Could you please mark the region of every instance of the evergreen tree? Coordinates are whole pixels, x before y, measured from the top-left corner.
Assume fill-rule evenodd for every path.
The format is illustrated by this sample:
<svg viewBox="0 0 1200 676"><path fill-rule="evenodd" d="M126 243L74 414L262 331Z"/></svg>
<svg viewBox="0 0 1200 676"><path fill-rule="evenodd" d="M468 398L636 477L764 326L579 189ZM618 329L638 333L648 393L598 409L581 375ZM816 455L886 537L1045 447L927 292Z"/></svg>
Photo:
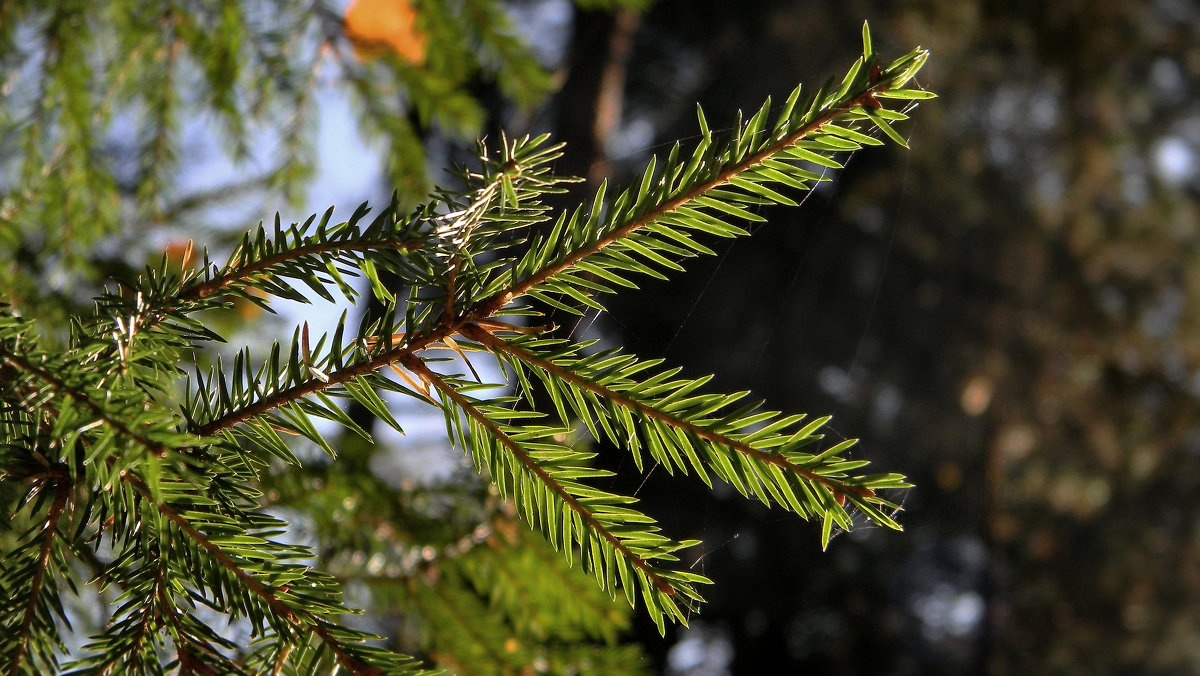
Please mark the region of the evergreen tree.
<svg viewBox="0 0 1200 676"><path fill-rule="evenodd" d="M0 641L8 673L163 673L421 673L426 662L461 673L631 673L640 668L637 648L618 643L630 615L610 598L647 612L661 630L699 608L704 579L679 561L695 541L673 541L625 494L605 490L594 458L601 442L625 449L640 472L650 464L730 485L745 496L822 523L822 544L852 524L851 509L896 530L894 493L909 487L901 475L865 473L866 461L846 457L854 442L822 443L823 418L779 414L653 361L576 340L547 325L532 302L568 313L603 308L603 296L675 270L717 238L746 236L760 205L789 203L840 167L839 156L901 136L893 127L926 92L906 86L928 56L919 48L888 64L878 59L864 24L862 55L845 75L806 95L798 86L778 109L768 102L725 134L714 133L699 109L700 140L652 160L637 183L612 197L604 185L587 203L561 213L546 202L576 180L551 173L563 149L544 135L480 143L477 159L415 209L404 206L421 179L422 152L407 117L381 103L382 72L406 89L417 117L463 133L473 128L467 83L482 68L515 96L542 77L507 29L497 2L420 3L414 24L425 37L421 68L396 56L366 77L342 60L371 120L392 140L395 169L412 181L372 217L366 203L338 224L331 209L302 223L256 228L220 257L193 243L136 273L119 255L97 256L97 247L179 215L164 178L180 161L172 141L184 79L223 122L233 154L246 153L252 123L304 107L321 49L296 57L289 37L314 30L327 50L341 47L342 19L322 8L306 17L228 2L212 13L175 5L151 16L121 2L100 10L66 2L44 11L6 4L0 17L7 89L31 57L40 61L38 85L6 112L0 329L0 494L12 516L0 531ZM467 452L477 477L415 487L391 484L373 471L378 437L347 412L351 403L403 434L407 399L442 413L448 441ZM267 350L204 351L231 338L211 320L239 303L269 310L281 299L308 302L302 288L333 304L361 301L363 280L382 310L355 323L344 313L332 332L315 337L305 322ZM99 131L134 107L148 120L134 145L138 168L123 172L98 143ZM291 186L303 172L303 135L290 126L283 136L291 154L257 184ZM91 598L105 605L92 623L84 605Z"/></svg>

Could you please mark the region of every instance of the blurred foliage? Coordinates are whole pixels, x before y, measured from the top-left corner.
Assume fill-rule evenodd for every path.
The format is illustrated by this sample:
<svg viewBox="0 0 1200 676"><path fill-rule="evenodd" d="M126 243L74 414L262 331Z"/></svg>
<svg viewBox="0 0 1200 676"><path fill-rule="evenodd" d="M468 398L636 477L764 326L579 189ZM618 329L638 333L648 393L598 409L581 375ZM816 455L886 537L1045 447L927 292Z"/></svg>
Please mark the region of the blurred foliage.
<svg viewBox="0 0 1200 676"><path fill-rule="evenodd" d="M410 205L428 192L424 139L434 133L469 142L481 132L488 112L474 90L489 83L516 105L529 107L550 92L552 78L521 40L498 0L407 3L413 38L427 41L420 60L396 51L360 61L357 47L347 38L341 10L326 2L133 2L34 2L14 0L0 4L0 212L0 293L17 307L35 307L48 325L63 327L70 312L86 304L104 278L129 276L142 265L136 256L160 253L169 233L184 241L199 234L229 235L205 220L213 208L252 196L265 203L282 195L295 202L304 194L316 160L311 145L317 89L330 85L348 92L357 104L360 130L386 150L388 180ZM176 186L198 159L213 152L223 155L235 167L224 183L188 193Z"/></svg>

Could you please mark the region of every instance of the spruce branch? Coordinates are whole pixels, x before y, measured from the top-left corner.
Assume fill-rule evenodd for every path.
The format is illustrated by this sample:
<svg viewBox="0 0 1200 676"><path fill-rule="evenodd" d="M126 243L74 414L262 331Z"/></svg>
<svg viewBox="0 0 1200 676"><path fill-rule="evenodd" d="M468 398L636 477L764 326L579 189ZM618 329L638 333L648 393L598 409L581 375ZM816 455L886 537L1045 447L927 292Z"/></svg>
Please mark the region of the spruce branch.
<svg viewBox="0 0 1200 676"><path fill-rule="evenodd" d="M453 336L462 335L518 367L519 378L525 368L572 394L564 397L596 437L630 444L640 467L637 430L657 460L672 468L694 468L707 483L710 470L745 494L823 521L822 545L827 545L834 524L847 530L853 525L844 507L847 500L881 524L900 528L886 511L897 508L877 491L908 487L902 476L854 474L867 463L840 456L854 441L843 442L813 455L798 450L817 440L822 420L801 426L802 416L779 417L754 406L732 409L741 395L692 395L704 381L669 381L672 371L641 380L642 389L616 382L652 365L629 362L619 379L608 379L571 354L585 346L553 346L499 340L488 327L502 326L496 317L524 294L572 311L550 294L559 294L600 309L596 296L618 286L632 286L631 274L662 276L658 269L678 269L677 258L712 252L686 231L723 237L747 234L726 219L759 220L747 206L768 203L796 203L774 187L805 190L824 177L806 169L808 164L840 169L834 155L882 143L859 129L878 128L888 139L897 137L890 125L907 115L884 108L881 99L911 101L929 97L923 91L903 89L928 56L919 49L883 68L877 65L864 29L864 53L838 87L827 85L802 104L798 87L769 126L770 101L718 147L701 112L702 141L687 162L675 147L660 170L653 160L639 184L607 203L603 186L589 209L561 215L547 234L535 233L520 257L482 267L471 281L459 276L476 256L495 251L499 235L476 240L476 229L489 208L529 210L517 225L535 224L543 218L537 194L513 196L509 181L521 177L520 149L533 153L543 139L504 143L502 161L485 159L485 172L471 176L478 187L471 202L449 213L450 223L435 232L447 248L432 273L441 290L439 305L414 296L405 329L360 337L367 350L341 353L336 339L317 377L305 377L294 361L286 368L263 367L267 374L287 372L289 385L231 407L196 428L198 435L215 435L270 412L298 405L307 397L355 382L384 385L374 372L386 365L396 371L417 396L430 387L470 421L473 434L462 434L464 445L475 445L476 466L490 471L504 493L526 489L519 476L533 477L579 519L580 531L593 531L637 571L649 609L656 614L662 601L670 614L683 619L671 599L674 589L664 576L610 534L572 494L585 489L560 481L522 448L527 439L546 446L547 429L511 423L463 395L466 384L453 384L426 366L420 353L442 345L462 354ZM522 517L548 525L555 523L554 509L525 507ZM285 428L322 444L319 435L293 423ZM587 544L568 532L560 540L567 543ZM561 398L555 397L561 419L568 420ZM508 459L494 455L501 448Z"/></svg>
<svg viewBox="0 0 1200 676"><path fill-rule="evenodd" d="M244 357L234 374L259 385L246 392L247 398L229 402L212 395L205 409L193 411L194 428L201 436L218 433L332 387L348 388L348 393L362 400L354 382L431 346L452 339L458 324L451 319L455 308L474 301L466 294L479 285L475 278L489 270L474 263L475 250L499 252L520 242L519 232L541 221L546 208L539 202L542 196L560 191L561 180L548 174L548 165L560 156L562 145L547 145L545 136L501 141L501 149L495 158L483 154L483 171L461 171L462 178L474 187L466 197L443 191L439 199L405 218L396 213L395 202L363 231L356 225L367 213L365 204L346 223L326 229L331 212L327 211L313 235L301 235L308 226L275 227L275 238L267 238L261 227L254 238L247 236L222 269L182 294L191 297L230 292L263 304L267 302L240 289L241 285L304 302L305 298L285 284L287 279L301 281L328 299L332 298L323 284L335 283L340 288L349 289L340 276L365 276L378 296L388 302L387 318L399 312L399 303L380 281L379 268L396 272L416 289L441 287L436 298L411 299L404 322L417 332L397 333L385 323L361 332L350 345L341 339L341 328L321 354L319 350L300 350L299 333L293 341L286 366L274 356L257 371L249 369L249 356ZM380 244L361 257L339 258L354 244L364 240ZM194 409L203 398L196 398L184 409ZM373 402L363 402L372 411L379 409ZM354 300L353 292L342 291L347 300ZM304 364L294 357L307 352ZM392 254L398 246L407 257Z"/></svg>
<svg viewBox="0 0 1200 676"><path fill-rule="evenodd" d="M132 471L121 471L119 476L200 547L208 552L251 592L262 598L277 616L285 618L295 625L306 627L326 642L338 661L354 674L381 674L385 672L354 657L344 642L309 610L294 603L290 606L242 567L209 536L202 534L184 516L156 497L167 491L159 479L151 484ZM49 555L72 485L65 467L56 471L51 468L49 479L55 490L55 499L48 513L39 555L29 584L28 601L15 644L11 646L11 673L19 673L20 663L28 648L31 630L35 617L49 618L42 606L42 584L49 562ZM12 370L21 370L54 387L65 400L80 401L95 415L96 421L110 426L120 435L148 449L155 450L163 446L134 432L89 398L36 365L16 355L6 354L2 366ZM173 613L174 603L163 603L161 583L157 581L148 596L132 631L132 646L140 645L146 633L147 623L166 616L178 632L183 627ZM222 662L218 652L203 638L181 633L174 638L182 662L194 659L188 648L189 643L213 655L213 661ZM311 592L296 592L292 597L312 604L316 599ZM44 481L35 486L34 495L48 486ZM301 578L305 576L284 573L282 577ZM43 633L53 631L53 624L41 629ZM98 643L92 646L100 650L104 644ZM112 458L101 458L111 465ZM114 657L103 668L111 667ZM43 403L43 410L53 410Z"/></svg>
<svg viewBox="0 0 1200 676"><path fill-rule="evenodd" d="M626 417L614 409L624 409L640 419L639 429L660 462L686 472L689 464L709 484L706 467L745 493L769 503L769 498L803 516L826 513L843 505L848 495L856 505L873 502L895 509L895 505L878 498L874 488L909 488L898 474L872 478L867 485L845 475L846 466L831 470L832 462L816 462L840 460L836 452L849 447L846 443L796 463L796 450L819 439L813 424L785 433L786 428L802 423L803 416L775 419L776 413L728 411L740 396L688 397L703 381L662 382L649 393L644 384L662 381L659 376L645 380L644 372L650 365L617 353L602 353L585 358L558 350L555 358L544 358L514 341L506 341L476 325L467 325L462 333L518 368L524 367L563 384L551 390L563 421L569 419L561 402L566 399L595 436L599 436L594 420L606 420L602 427L611 443L635 444L636 437L631 429L617 430ZM798 502L791 477L806 479L805 495L817 490L820 504ZM740 471L726 458L717 454L725 448L747 457ZM876 508L867 513L890 527L900 527ZM563 386L582 389L595 397L561 395ZM636 445L632 450L639 471L643 461ZM677 430L683 434L664 433L658 423ZM562 347L551 341L541 341L545 347ZM848 524L848 517L836 518L839 525ZM707 456L703 462L697 454L697 447ZM641 373L641 382L631 376ZM735 436L732 430L745 430ZM771 468L785 470L782 475Z"/></svg>
<svg viewBox="0 0 1200 676"><path fill-rule="evenodd" d="M579 422L593 438L627 448L642 471L646 454L669 470L725 480L743 494L822 522L822 546L836 527L851 529L850 505L878 523L899 529L884 493L909 486L899 474L865 474L866 461L846 457L853 440L820 447L825 418L785 415L743 402L747 393L708 393L708 378L679 378L679 370L617 351L593 353L591 343L545 337L529 299L568 311L603 307L602 297L647 276L663 278L691 256L711 254L710 239L745 236L761 205L792 205L850 153L888 140L907 145L893 126L929 93L905 86L928 57L920 48L882 67L864 25L863 54L839 83L832 81L804 99L796 88L778 110L767 103L722 139L698 110L701 138L689 155L679 145L650 163L636 184L610 199L605 185L587 204L557 214L545 201L571 181L550 171L563 149L545 137L501 138L495 151L483 143L475 168L459 168L460 188L438 190L424 206L402 214L395 199L368 224L365 203L343 223L331 225L332 209L305 222L248 232L222 266L203 252L200 266L161 264L127 286L99 297L94 316L76 321L59 352L38 348L37 323L0 310L0 424L4 479L30 482L13 513L26 530L0 564L6 656L12 673L27 671L34 660L56 666L57 575L69 581L68 553L99 570L96 583L123 588L114 618L75 666L81 672L112 670L125 649L152 672L169 636L180 671L250 673L337 667L356 674L417 673L413 659L368 645L371 635L347 627L337 578L295 563L313 552L273 539L287 526L265 512L260 488L301 463L284 435L297 435L334 456L340 449L312 420L325 417L370 442L368 430L341 405L350 400L393 428L403 431L382 394L399 393L441 409L451 441L464 449L516 515L559 551L559 564L579 564L610 597L641 603L662 632L667 620L683 623L702 601L697 587L710 581L678 566L678 552L697 543L664 537L654 519L633 507L637 498L596 488L609 475L574 437ZM179 411L175 409L182 363L198 345L224 339L194 315L243 298L268 309L276 299L305 300L304 287L329 302L356 302L355 278L367 281L383 309L375 318L350 327L344 312L333 332L312 339L307 321L260 358L247 348L189 375ZM432 590L447 602L427 614L484 608L467 561L471 546L421 569L432 576L440 566L458 587ZM450 620L477 635L493 661L501 653L498 629L533 592L512 584L511 596L492 618L475 611ZM199 604L246 623L256 642L245 653L192 616ZM494 356L514 393L495 397L471 359L477 351ZM554 412L524 410L537 381L549 395ZM428 580L407 570L400 580L414 605ZM169 22L172 35L202 26L182 14ZM96 556L105 533L116 555L110 562Z"/></svg>
<svg viewBox="0 0 1200 676"><path fill-rule="evenodd" d="M468 320L475 321L488 318L514 300L545 286L601 309L592 296L606 287L586 284L580 276L571 275L564 283L554 284L578 266L623 286L628 286L619 270L661 276L653 266L679 270L679 266L663 254L681 256L712 252L680 231L686 228L719 236L746 235L745 231L721 220L728 217L749 221L762 220L742 205L768 203L795 205L794 201L768 186L773 183L804 191L823 178L803 168L802 161L840 170L841 164L830 157L831 152L857 151L864 144L877 145L881 142L853 128L866 122L897 137L888 120L905 119L905 114L893 111L886 117L868 111L881 109L880 97L927 98L924 91L902 89L928 57L924 50L915 50L882 70L874 63L867 37L864 52L837 92L817 91L801 116L792 117L802 89L797 86L779 113L773 131L767 132L770 99L718 150L703 114L698 110L703 138L687 164L679 160L677 145L660 171L652 158L639 186L631 187L608 206L603 199L607 188L602 185L589 211L577 210L571 217L561 216L554 230L542 240L535 240L510 276L514 280L478 304ZM641 234L657 226L652 232L657 238ZM618 251L602 256L611 247ZM609 267L607 276L598 270Z"/></svg>
<svg viewBox="0 0 1200 676"><path fill-rule="evenodd" d="M318 222L316 215L284 229L277 216L271 238L261 225L254 233L245 235L222 267L216 267L204 250L199 274L189 268L194 248L189 242L181 263L183 277L172 278L165 255L158 271L149 269L134 294L108 294L101 299L111 308L123 307L150 319L143 324L148 327L170 315L178 316L214 306L228 296L238 297L262 304L263 299L245 292L250 288L271 293L276 296L306 302L305 297L289 286L287 279L305 283L328 301L333 301L320 274L340 280L337 266L371 265L364 262L365 253L376 252L403 254L421 249L426 239L417 233L416 223L402 217L394 199L365 229L361 224L369 210L364 202L347 221L330 227L333 208L328 209ZM348 301L353 302L358 294L342 282L338 286ZM134 308L128 308L130 295L139 300Z"/></svg>
<svg viewBox="0 0 1200 676"><path fill-rule="evenodd" d="M28 583L27 599L24 608L20 626L11 644L7 647L11 650L9 666L9 673L15 675L20 673L22 661L27 652L35 622L50 625L39 630L43 632L53 629L53 621L48 610L43 592L46 575L51 566L52 547L59 536L58 530L59 522L67 508L72 486L70 479L62 471L54 473L53 485L54 499L46 515L41 537L41 543L36 560L33 565L32 579Z"/></svg>
<svg viewBox="0 0 1200 676"><path fill-rule="evenodd" d="M489 469L504 498L511 496L526 522L541 529L550 542L569 558L577 545L585 569L594 573L602 588L613 589L618 572L629 601L633 604L632 578L636 578L648 610L661 628L663 612L679 622L687 622L675 599L687 606L701 599L691 583L708 582L704 577L660 568L653 561L675 561L672 552L696 543L676 543L659 536L651 518L624 505L634 501L586 486L578 480L607 476L607 472L582 465L587 456L554 441L561 428L509 427L498 418L519 418L519 412L491 407L485 409L415 357L408 358L404 365L456 406L446 411L449 417L454 409L467 415L477 433L459 436L464 445L471 444L477 469ZM496 457L501 448L507 457Z"/></svg>
<svg viewBox="0 0 1200 676"><path fill-rule="evenodd" d="M48 387L61 396L83 405L93 417L93 421L110 427L118 434L140 446L154 456L163 457L167 453L168 445L162 441L135 430L128 424L130 413L138 408L148 409L150 405L142 399L140 390L119 387L103 381L91 384L92 388L105 392L110 402L108 408L96 403L83 387L75 386L54 375L53 369L36 363L20 354L10 352L0 344L0 372L7 370L11 373L20 372L36 378L36 383L17 386L18 393L24 391L29 396L46 396ZM157 430L151 429L147 417L134 415L132 419L136 426L175 438L181 435L161 420ZM118 393L132 396L133 400L124 402L118 413L113 414L112 400L121 401L120 397L113 395ZM57 417L62 411L50 409Z"/></svg>
<svg viewBox="0 0 1200 676"><path fill-rule="evenodd" d="M270 588L242 566L237 560L209 537L197 530L188 520L167 504L155 501L144 481L133 473L123 475L123 479L130 484L164 516L189 538L213 557L215 561L229 572L249 591L266 603L279 619L283 619L298 631L310 631L322 640L343 668L357 676L383 676L386 672L377 666L363 662L360 657L355 656L330 624L300 602L311 603L318 600L311 591L298 589L292 593L289 585L284 585L279 589ZM326 612L338 610L337 606L329 606ZM314 587L318 586L315 581L309 583ZM327 601L319 601L320 605L326 605Z"/></svg>

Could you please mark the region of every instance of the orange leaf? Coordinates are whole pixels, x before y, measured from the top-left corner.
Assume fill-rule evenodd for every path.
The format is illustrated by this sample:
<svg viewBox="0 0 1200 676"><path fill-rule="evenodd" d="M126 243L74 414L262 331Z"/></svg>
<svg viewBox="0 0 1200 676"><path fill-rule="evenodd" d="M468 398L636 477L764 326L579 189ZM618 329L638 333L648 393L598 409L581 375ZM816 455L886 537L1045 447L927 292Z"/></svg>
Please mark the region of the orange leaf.
<svg viewBox="0 0 1200 676"><path fill-rule="evenodd" d="M354 0L346 10L345 21L345 33L354 46L356 56L361 60L370 60L389 50L393 51L403 60L416 65L422 64L425 58L426 38L416 27L417 15L410 0Z"/></svg>
<svg viewBox="0 0 1200 676"><path fill-rule="evenodd" d="M194 243L191 239L186 242L176 241L169 241L164 249L169 265L186 270L194 267L193 252Z"/></svg>

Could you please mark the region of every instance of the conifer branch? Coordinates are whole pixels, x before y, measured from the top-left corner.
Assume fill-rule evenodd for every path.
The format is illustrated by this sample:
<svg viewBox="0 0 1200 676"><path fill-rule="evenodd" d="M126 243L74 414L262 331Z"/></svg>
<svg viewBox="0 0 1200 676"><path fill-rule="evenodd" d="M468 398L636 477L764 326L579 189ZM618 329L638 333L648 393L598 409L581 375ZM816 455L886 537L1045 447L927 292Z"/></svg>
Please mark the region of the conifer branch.
<svg viewBox="0 0 1200 676"><path fill-rule="evenodd" d="M198 426L194 431L198 436L205 437L213 436L231 429L245 422L324 390L353 381L358 378L371 374L386 366L400 362L413 354L414 350L406 345L375 354L366 360L333 373L328 373L325 378L312 377L293 386L279 391L268 397L264 397L253 404L230 412L225 415ZM433 342L448 330L444 329L436 332L420 342Z"/></svg>
<svg viewBox="0 0 1200 676"><path fill-rule="evenodd" d="M533 475L559 498L567 508L579 516L591 531L599 534L617 552L642 573L659 592L667 596L676 595L676 589L661 573L642 556L630 549L621 538L615 534L573 493L538 462L498 424L481 411L475 404L426 366L424 362L414 357L409 357L404 362L404 366L430 384L478 424L489 432L493 439L506 448L525 470ZM565 542L563 546L571 546Z"/></svg>
<svg viewBox="0 0 1200 676"><path fill-rule="evenodd" d="M844 482L788 460L784 455L768 453L725 433L678 416L607 386L597 379L589 379L548 359L543 358L476 325L465 325L463 335L478 342L497 355L509 355L514 359L536 368L590 392L611 403L634 411L643 416L681 430L707 442L736 451L766 465L773 465L815 483L824 485L835 496L848 493L865 500L875 497L875 491L869 488ZM592 411L601 414L599 407L593 407Z"/></svg>
<svg viewBox="0 0 1200 676"><path fill-rule="evenodd" d="M357 676L385 676L385 672L377 667L366 664L347 652L346 646L334 635L322 620L308 610L285 603L279 596L242 567L219 546L193 527L191 523L168 505L153 498L145 482L135 474L127 473L121 477L195 543L214 557L215 561L236 577L244 587L264 601L276 613L298 629L306 627L319 637L335 656L338 662L351 673Z"/></svg>
<svg viewBox="0 0 1200 676"><path fill-rule="evenodd" d="M281 617L287 618L294 624L307 626L328 645L335 656L351 673L374 676L385 674L381 669L363 663L348 653L345 647L318 618L308 611L291 609L276 595L259 582L210 539L202 534L181 515L164 502L154 499L148 483L135 473L122 471L119 477L132 487L197 544L208 551L248 589L262 598ZM70 492L70 481L64 469L56 470L51 468L51 475L56 477L56 498L50 509L43 542L32 582L18 645L23 647L27 642L49 556L49 549ZM81 393L41 369L17 357L5 361L8 367L21 367L48 382L65 395L85 403L100 421L109 423L127 438L147 447L154 443L134 433ZM158 617L153 608L156 603L178 628L178 620L172 611L174 605L163 596L162 571L159 567L153 589L141 611L141 617L135 628L132 645L137 646L145 635L149 623ZM195 659L188 647L189 633L182 629L176 639L176 647L182 663ZM12 658L12 673L18 673L20 660L26 650L19 646ZM218 652L207 647L210 658L220 663L230 663ZM120 659L133 659L127 655L119 657L115 656L101 668L106 672ZM208 673L213 673L207 663L197 662L192 668Z"/></svg>
<svg viewBox="0 0 1200 676"><path fill-rule="evenodd" d="M9 665L9 673L18 676L23 658L26 652L38 606L42 598L42 588L50 562L52 548L58 533L58 523L66 509L72 488L72 483L64 471L53 472L54 477L54 500L46 515L41 544L29 590L22 620Z"/></svg>
<svg viewBox="0 0 1200 676"><path fill-rule="evenodd" d="M135 432L124 422L111 414L108 410L94 402L89 395L77 388L70 385L47 370L38 366L16 354L7 351L0 347L0 366L7 365L30 374L64 395L82 404L94 415L96 420L110 427L125 437L141 446L152 454L161 458L167 454L169 448L162 443ZM112 387L107 390L112 393Z"/></svg>
<svg viewBox="0 0 1200 676"><path fill-rule="evenodd" d="M250 281L257 275L277 266L311 256L319 257L324 254L350 252L368 252L386 249L409 251L417 249L423 245L423 241L379 242L334 241L310 244L281 252L240 266L234 265L225 273L203 282L187 286L179 295L180 300L209 298L236 284Z"/></svg>
<svg viewBox="0 0 1200 676"><path fill-rule="evenodd" d="M712 178L698 182L681 193L660 202L647 210L611 227L596 240L578 248L537 270L505 289L480 302L470 314L470 321L486 320L508 304L613 244L628 237L722 186L734 183L742 175L758 167L836 120L854 112L879 105L876 96L894 87L894 81L880 79L852 98L824 112L792 131L741 159L724 167ZM653 175L653 163L646 173L647 182ZM753 186L744 183L737 186L754 191ZM643 196L647 187L644 182L642 189ZM777 201L788 202L785 197Z"/></svg>
<svg viewBox="0 0 1200 676"><path fill-rule="evenodd" d="M275 673L336 667L355 674L416 673L410 658L364 644L371 637L344 626L338 578L290 562L313 551L272 539L287 526L264 510L261 490L277 488L300 455L279 433L297 434L332 455L345 451L359 472L372 451L334 443L312 420L326 417L370 442L369 427L341 405L348 399L399 431L384 393L411 395L442 410L450 440L463 448L516 515L560 553L496 567L487 561L501 550L443 543L456 529L438 529L421 564L340 578L401 581L419 606L418 568L459 586L432 590L490 653L482 656L506 668L541 652L500 649L498 627L519 624L520 607L579 593L562 575L577 559L611 598L621 590L632 607L640 592L646 611L662 632L666 620L685 623L708 579L678 568L677 552L696 543L662 536L654 519L632 507L637 498L597 489L594 482L611 475L579 441L576 427L628 449L641 470L644 451L668 470L724 479L744 494L824 522L823 544L834 525L850 528L847 502L895 529L883 492L908 486L900 474L862 474L867 461L842 457L852 440L814 451L823 422L740 404L745 394L702 394L708 379L676 379L677 372L617 351L592 354L590 344L545 337L545 329L511 318L537 314L520 298L575 312L621 287L636 288L635 275L663 277L687 257L711 253L704 238L748 235L740 223L762 220L757 205L796 204L787 192L811 190L845 153L903 138L891 125L908 117L883 103L930 98L923 90L903 88L927 57L918 49L881 68L864 26L863 55L844 78L802 101L798 87L778 111L768 103L719 142L698 110L702 138L689 158L677 147L650 162L639 183L608 200L603 187L588 204L552 217L545 198L572 180L549 173L562 148L542 137L502 138L497 153L483 146L477 170L460 169L465 189L438 191L422 208L402 215L395 200L364 227L365 203L344 223L329 226L332 209L305 222L248 232L223 265L162 262L135 282L98 298L95 316L76 317L57 352L37 347L38 323L0 310L0 449L3 477L33 484L13 512L28 528L0 563L0 584L17 594L3 604L6 655L12 673L50 665L68 650L57 638L54 613L65 619L52 578L72 579L65 563L72 552L97 572L94 582L123 589L114 618L75 664L80 671L103 672L130 663L151 670L164 658L186 673ZM383 309L355 329L343 314L334 331L311 341L307 321L264 359L252 362L249 347L206 370L188 371L195 347L224 339L194 314L244 299L270 310L273 299L305 300L304 286L331 302L358 300L352 279L366 279ZM215 26L241 27L246 18L235 8L215 21L181 7L168 14L154 63L165 83L143 150L167 165L180 61L204 53L208 93L238 138L236 83L212 81L216 62L235 56L237 38L223 35L196 52L195 35ZM356 518L350 528L312 499L300 502L326 535L320 556L358 555L364 538L379 552L404 546L409 533L363 534L382 519ZM189 610L199 603L247 622L258 641L236 660L228 656L241 647L203 626ZM473 349L494 355L514 393L487 399L472 394L490 388L467 355ZM84 69L58 78L56 88L87 72L78 46L56 44L65 12L55 10L44 56ZM395 141L393 162L411 160L411 124L374 100L367 100ZM569 631L611 638L621 624L589 600ZM557 411L537 412L516 406L537 378ZM417 74L411 85L424 106L438 99L431 74ZM521 572L552 560L562 568L521 585ZM60 162L71 181L94 169L69 157ZM392 500L398 492L358 484L354 494ZM118 555L106 564L95 555L106 534ZM430 365L458 356L470 375ZM180 372L190 373L180 411L175 408ZM484 40L500 51L516 48L502 34ZM476 652L445 650L469 669ZM35 129L26 163L41 163ZM34 114L44 116L52 93L41 92ZM429 27L448 17L428 2ZM64 125L80 127L78 97ZM69 193L61 209L68 215L82 213ZM330 464L304 476L336 476ZM154 176L141 176L137 189L153 189ZM354 87L372 87L358 67ZM491 21L463 20L482 33Z"/></svg>
<svg viewBox="0 0 1200 676"><path fill-rule="evenodd" d="M119 652L111 651L108 659L96 665L94 669L98 674L109 674L118 666L128 667L135 664L139 665L145 650L144 645L147 640L153 641L154 637L152 624L156 618L156 606L165 612L171 608L165 601L163 586L166 570L165 562L160 558L156 563L154 579L145 604L140 607L140 617L125 649ZM175 621L174 614L167 612L174 625Z"/></svg>

